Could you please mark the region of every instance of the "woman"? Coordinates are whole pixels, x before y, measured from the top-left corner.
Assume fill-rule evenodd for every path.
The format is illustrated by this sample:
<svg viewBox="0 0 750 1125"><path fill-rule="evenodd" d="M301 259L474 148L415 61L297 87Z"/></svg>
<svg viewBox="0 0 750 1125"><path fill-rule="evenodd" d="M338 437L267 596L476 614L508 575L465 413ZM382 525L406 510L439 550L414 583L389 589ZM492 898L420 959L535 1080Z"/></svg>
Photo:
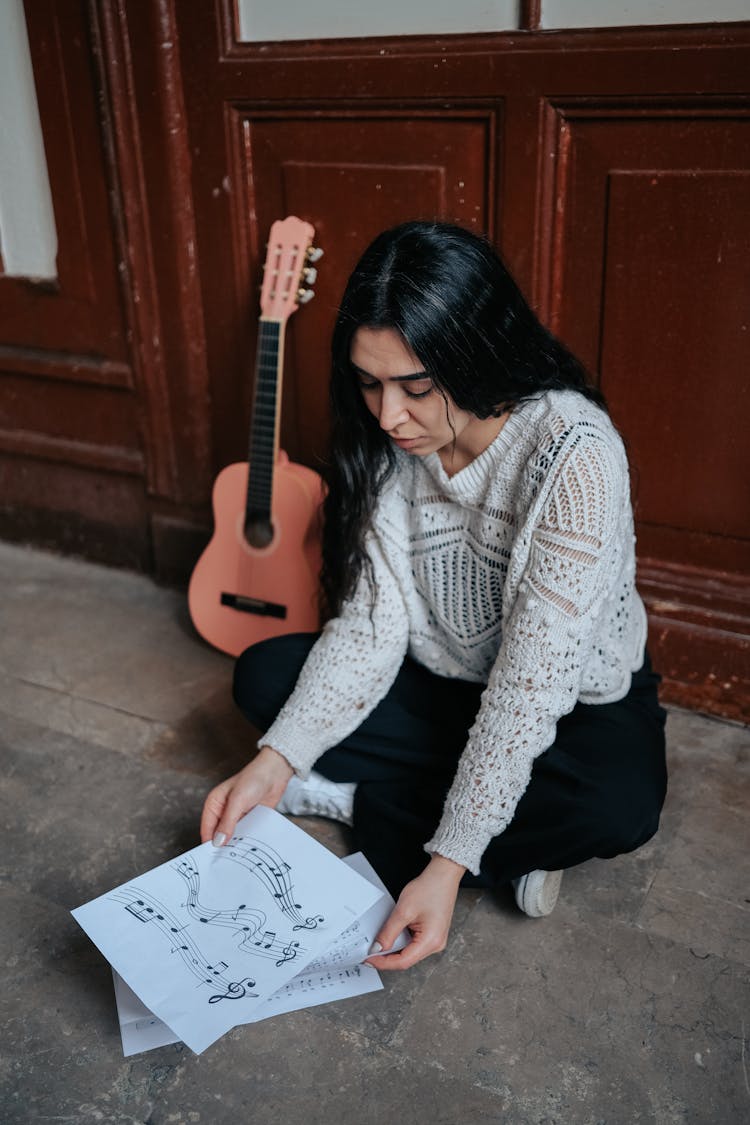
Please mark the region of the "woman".
<svg viewBox="0 0 750 1125"><path fill-rule="evenodd" d="M321 634L283 637L254 646L239 657L234 696L245 714L265 733L254 761L207 795L201 837L221 846L243 814L259 802L293 814L320 813L352 823L355 839L399 900L372 951L387 951L401 928L409 927L413 940L402 952L369 958L377 969L406 968L445 946L459 885L495 887L512 881L519 906L534 917L549 913L556 901L562 870L595 856L608 857L637 848L655 833L665 793L664 718L645 648L646 617L635 587L634 539L626 457L600 393L588 384L579 362L539 324L491 246L471 233L447 224L411 222L385 232L366 251L347 285L334 333L332 370L333 450L325 522L323 586L330 616Z"/></svg>

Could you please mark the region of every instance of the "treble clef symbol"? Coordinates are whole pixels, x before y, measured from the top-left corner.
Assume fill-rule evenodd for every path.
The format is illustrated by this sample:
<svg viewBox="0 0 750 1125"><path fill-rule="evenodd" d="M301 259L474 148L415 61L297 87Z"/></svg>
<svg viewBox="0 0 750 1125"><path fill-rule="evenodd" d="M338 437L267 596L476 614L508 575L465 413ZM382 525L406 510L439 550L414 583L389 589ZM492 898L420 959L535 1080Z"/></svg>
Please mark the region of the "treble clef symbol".
<svg viewBox="0 0 750 1125"><path fill-rule="evenodd" d="M248 977L236 982L230 982L224 994L216 994L210 997L208 1003L213 1004L225 999L240 999L249 996L253 997L259 995L248 991L255 986L255 981Z"/></svg>
<svg viewBox="0 0 750 1125"><path fill-rule="evenodd" d="M299 942L289 942L283 949L280 959L276 961L276 966L278 967L296 958L299 947Z"/></svg>
<svg viewBox="0 0 750 1125"><path fill-rule="evenodd" d="M307 917L304 923L300 923L293 926L293 932L302 929L312 930L314 929L325 920L323 916Z"/></svg>

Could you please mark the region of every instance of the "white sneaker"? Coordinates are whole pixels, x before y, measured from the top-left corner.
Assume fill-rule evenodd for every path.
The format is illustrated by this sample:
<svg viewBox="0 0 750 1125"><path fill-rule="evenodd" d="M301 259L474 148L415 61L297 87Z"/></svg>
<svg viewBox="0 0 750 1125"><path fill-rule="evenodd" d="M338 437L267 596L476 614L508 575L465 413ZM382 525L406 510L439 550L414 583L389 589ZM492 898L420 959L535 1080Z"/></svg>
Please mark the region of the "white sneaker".
<svg viewBox="0 0 750 1125"><path fill-rule="evenodd" d="M550 914L554 908L558 898L563 872L562 870L552 871L535 870L519 878L512 880L516 901L520 910L530 917L542 917Z"/></svg>
<svg viewBox="0 0 750 1125"><path fill-rule="evenodd" d="M308 815L324 816L351 826L353 822L353 803L356 783L335 783L312 770L307 780L303 781L296 775L292 776L281 799L276 807L278 812L293 816Z"/></svg>

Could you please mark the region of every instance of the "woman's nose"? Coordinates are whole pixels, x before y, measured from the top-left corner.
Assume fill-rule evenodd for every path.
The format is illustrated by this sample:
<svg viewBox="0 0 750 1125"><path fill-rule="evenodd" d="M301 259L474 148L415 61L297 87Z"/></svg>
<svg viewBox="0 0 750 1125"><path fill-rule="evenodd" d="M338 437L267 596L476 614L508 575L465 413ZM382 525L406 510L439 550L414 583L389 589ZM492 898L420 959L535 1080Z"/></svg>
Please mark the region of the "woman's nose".
<svg viewBox="0 0 750 1125"><path fill-rule="evenodd" d="M389 432L393 430L399 425L408 420L409 413L400 388L390 388L385 386L381 394L379 421L381 428Z"/></svg>

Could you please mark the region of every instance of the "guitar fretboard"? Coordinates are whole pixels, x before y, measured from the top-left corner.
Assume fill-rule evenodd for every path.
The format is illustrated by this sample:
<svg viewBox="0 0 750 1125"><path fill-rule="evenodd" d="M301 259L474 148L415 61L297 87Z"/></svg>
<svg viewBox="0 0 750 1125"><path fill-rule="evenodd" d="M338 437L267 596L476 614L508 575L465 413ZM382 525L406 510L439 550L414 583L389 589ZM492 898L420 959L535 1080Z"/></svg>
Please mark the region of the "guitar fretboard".
<svg viewBox="0 0 750 1125"><path fill-rule="evenodd" d="M278 397L280 393L280 343L282 326L281 322L260 319L256 361L255 387L249 449L249 469L246 508L246 520L270 521L271 515L276 439Z"/></svg>

